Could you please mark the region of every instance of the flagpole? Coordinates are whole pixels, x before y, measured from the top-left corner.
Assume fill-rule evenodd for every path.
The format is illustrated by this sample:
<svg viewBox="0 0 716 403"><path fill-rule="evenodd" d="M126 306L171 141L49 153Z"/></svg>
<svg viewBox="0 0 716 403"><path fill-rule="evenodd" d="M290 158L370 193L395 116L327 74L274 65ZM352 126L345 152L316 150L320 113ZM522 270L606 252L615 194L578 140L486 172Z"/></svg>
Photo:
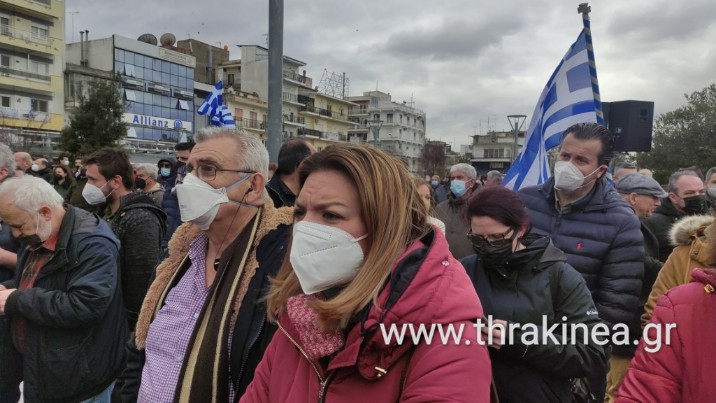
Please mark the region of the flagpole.
<svg viewBox="0 0 716 403"><path fill-rule="evenodd" d="M578 7L578 13L582 13L583 24L587 45L587 49L594 96L595 107L597 118L597 123L604 125L605 123L602 106L598 81L596 71L596 66L593 48L589 13L591 12L591 7L586 3L581 3Z"/></svg>

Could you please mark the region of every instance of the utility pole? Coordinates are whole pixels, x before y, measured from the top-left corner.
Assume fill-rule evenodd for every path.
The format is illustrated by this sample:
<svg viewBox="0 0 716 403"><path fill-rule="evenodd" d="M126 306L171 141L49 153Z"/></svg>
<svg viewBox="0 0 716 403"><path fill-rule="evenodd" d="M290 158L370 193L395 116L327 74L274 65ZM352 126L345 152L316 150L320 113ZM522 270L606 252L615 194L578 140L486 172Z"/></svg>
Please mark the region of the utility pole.
<svg viewBox="0 0 716 403"><path fill-rule="evenodd" d="M269 154L269 161L277 162L279 151L282 145L283 135L282 93L283 85L283 37L284 15L284 0L269 0L269 32L268 41L269 45L268 88L268 123L267 132L268 136L267 147Z"/></svg>

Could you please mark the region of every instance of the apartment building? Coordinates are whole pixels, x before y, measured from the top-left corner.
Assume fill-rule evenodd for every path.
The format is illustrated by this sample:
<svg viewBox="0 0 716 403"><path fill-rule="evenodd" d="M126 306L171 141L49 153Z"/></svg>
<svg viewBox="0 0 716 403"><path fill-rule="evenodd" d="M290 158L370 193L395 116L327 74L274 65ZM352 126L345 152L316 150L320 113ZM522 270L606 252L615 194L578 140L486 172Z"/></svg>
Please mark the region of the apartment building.
<svg viewBox="0 0 716 403"><path fill-rule="evenodd" d="M52 151L52 145L58 138L64 123L63 76L65 45L64 33L65 2L57 0L0 0L0 137L0 141L10 144L13 149L48 154Z"/></svg>
<svg viewBox="0 0 716 403"><path fill-rule="evenodd" d="M413 104L404 101L401 103L393 102L390 94L379 91L369 91L360 96L348 97L347 100L354 104L349 108L349 120L357 125L350 129L348 135L348 141L367 142L388 151L402 159L407 165L411 172L422 175L421 155L425 143L426 125L426 115L422 110L415 108Z"/></svg>

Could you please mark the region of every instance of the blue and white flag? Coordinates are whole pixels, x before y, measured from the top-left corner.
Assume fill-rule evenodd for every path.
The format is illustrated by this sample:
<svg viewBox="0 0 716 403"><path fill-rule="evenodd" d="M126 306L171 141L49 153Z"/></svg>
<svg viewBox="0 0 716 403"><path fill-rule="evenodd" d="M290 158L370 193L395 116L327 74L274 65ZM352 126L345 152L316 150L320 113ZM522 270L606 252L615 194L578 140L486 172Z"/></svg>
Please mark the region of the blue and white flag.
<svg viewBox="0 0 716 403"><path fill-rule="evenodd" d="M223 88L222 81L219 81L201 106L197 110L198 115L209 115L211 118L211 123L216 126L225 126L234 127L234 121L230 111L223 103L223 98L222 94Z"/></svg>
<svg viewBox="0 0 716 403"><path fill-rule="evenodd" d="M541 94L533 114L526 134L523 149L507 172L503 184L515 191L525 187L544 183L550 177L547 155L547 150L559 145L564 130L577 123L592 122L604 124L589 27L589 19L584 19L585 27L551 76Z"/></svg>

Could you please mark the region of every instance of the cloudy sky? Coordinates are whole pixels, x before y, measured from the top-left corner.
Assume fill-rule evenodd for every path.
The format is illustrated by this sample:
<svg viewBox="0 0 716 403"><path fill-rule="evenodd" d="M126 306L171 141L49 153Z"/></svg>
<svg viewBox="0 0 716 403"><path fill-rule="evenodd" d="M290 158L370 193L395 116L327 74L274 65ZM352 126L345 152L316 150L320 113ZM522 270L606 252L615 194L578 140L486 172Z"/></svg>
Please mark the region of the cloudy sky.
<svg viewBox="0 0 716 403"><path fill-rule="evenodd" d="M308 63L305 69L317 85L324 71L348 74L351 96L376 88L391 93L394 101L412 101L427 114L427 138L446 141L456 146L470 143L469 136L492 129L509 131L508 114L526 114L530 118L542 88L582 28L581 16L576 12L579 1L549 0L353 0L286 0L284 15L284 54ZM684 103L683 94L699 90L716 81L716 3L712 0L602 0L592 2L591 23L601 98L606 101L633 100L654 101L656 115L675 109ZM241 56L237 44L257 44L265 46L268 29L268 2L253 0L165 0L162 7L158 1L134 0L66 0L67 22L67 41L78 40L80 30L89 29L91 40L116 34L134 38L144 33L160 34L171 31L179 39L192 38L216 45L229 45L232 59Z"/></svg>

